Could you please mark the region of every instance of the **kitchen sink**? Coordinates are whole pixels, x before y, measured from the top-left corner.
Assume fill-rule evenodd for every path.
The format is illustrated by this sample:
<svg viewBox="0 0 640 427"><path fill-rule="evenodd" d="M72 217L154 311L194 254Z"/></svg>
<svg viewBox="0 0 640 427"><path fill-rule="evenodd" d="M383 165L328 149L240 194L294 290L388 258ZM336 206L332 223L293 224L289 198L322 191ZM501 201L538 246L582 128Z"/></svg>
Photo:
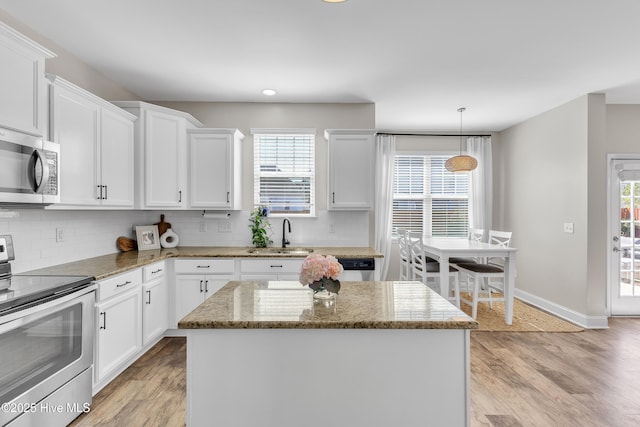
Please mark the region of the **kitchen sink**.
<svg viewBox="0 0 640 427"><path fill-rule="evenodd" d="M268 248L257 248L249 249L247 253L258 255L307 255L313 252L313 248L293 248L295 247L287 248L279 248L272 247Z"/></svg>

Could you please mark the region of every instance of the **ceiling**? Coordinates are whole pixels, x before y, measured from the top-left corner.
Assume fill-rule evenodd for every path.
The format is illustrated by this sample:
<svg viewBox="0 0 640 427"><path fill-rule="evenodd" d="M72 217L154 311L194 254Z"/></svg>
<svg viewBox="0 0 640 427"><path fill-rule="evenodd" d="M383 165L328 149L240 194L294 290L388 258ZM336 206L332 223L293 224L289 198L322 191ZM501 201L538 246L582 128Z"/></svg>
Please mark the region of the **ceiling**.
<svg viewBox="0 0 640 427"><path fill-rule="evenodd" d="M457 107L465 106L464 131L499 131L587 93L606 93L607 103L640 103L640 0L351 0L336 4L315 0L19 0L0 0L0 8L146 101L162 101L376 103L376 128L387 130L457 131L461 123ZM274 88L278 93L270 98L260 94L263 88Z"/></svg>

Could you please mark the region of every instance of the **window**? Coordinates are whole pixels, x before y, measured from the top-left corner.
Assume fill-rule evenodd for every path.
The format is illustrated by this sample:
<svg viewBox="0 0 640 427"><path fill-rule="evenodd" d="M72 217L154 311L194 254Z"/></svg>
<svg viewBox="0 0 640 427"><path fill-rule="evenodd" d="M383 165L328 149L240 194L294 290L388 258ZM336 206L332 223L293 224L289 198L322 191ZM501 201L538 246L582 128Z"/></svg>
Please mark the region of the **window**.
<svg viewBox="0 0 640 427"><path fill-rule="evenodd" d="M421 232L424 236L445 237L466 237L468 232L468 174L455 174L445 170L444 163L450 156L434 155L396 155L395 160L393 190L393 215L392 224L394 236L398 228Z"/></svg>
<svg viewBox="0 0 640 427"><path fill-rule="evenodd" d="M254 130L254 206L267 206L272 214L280 214L315 215L315 130L284 131Z"/></svg>

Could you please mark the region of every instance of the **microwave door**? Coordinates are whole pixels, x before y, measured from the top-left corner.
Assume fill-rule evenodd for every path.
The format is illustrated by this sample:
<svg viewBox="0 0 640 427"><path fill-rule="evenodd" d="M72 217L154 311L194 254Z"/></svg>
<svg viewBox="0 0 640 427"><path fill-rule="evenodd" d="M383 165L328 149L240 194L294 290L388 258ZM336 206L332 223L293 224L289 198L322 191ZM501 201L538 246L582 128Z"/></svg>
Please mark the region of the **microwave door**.
<svg viewBox="0 0 640 427"><path fill-rule="evenodd" d="M42 203L42 196L34 193L30 185L28 175L27 169L30 157L34 150L34 146L22 145L11 142L0 140L0 203L9 203L13 204L30 203Z"/></svg>

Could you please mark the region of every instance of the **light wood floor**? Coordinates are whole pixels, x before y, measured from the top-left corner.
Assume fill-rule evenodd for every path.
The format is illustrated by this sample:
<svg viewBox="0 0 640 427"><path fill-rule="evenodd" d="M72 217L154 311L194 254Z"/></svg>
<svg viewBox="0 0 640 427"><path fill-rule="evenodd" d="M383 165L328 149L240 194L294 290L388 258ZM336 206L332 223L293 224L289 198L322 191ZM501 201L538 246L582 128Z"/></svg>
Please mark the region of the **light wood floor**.
<svg viewBox="0 0 640 427"><path fill-rule="evenodd" d="M640 425L640 319L610 319L608 330L589 330L578 333L543 333L471 332L471 366L472 426L494 426L498 427L595 426L620 427ZM91 412L80 417L71 425L78 426L183 426L185 413L185 375L186 343L184 338L165 338L109 385L95 396Z"/></svg>

